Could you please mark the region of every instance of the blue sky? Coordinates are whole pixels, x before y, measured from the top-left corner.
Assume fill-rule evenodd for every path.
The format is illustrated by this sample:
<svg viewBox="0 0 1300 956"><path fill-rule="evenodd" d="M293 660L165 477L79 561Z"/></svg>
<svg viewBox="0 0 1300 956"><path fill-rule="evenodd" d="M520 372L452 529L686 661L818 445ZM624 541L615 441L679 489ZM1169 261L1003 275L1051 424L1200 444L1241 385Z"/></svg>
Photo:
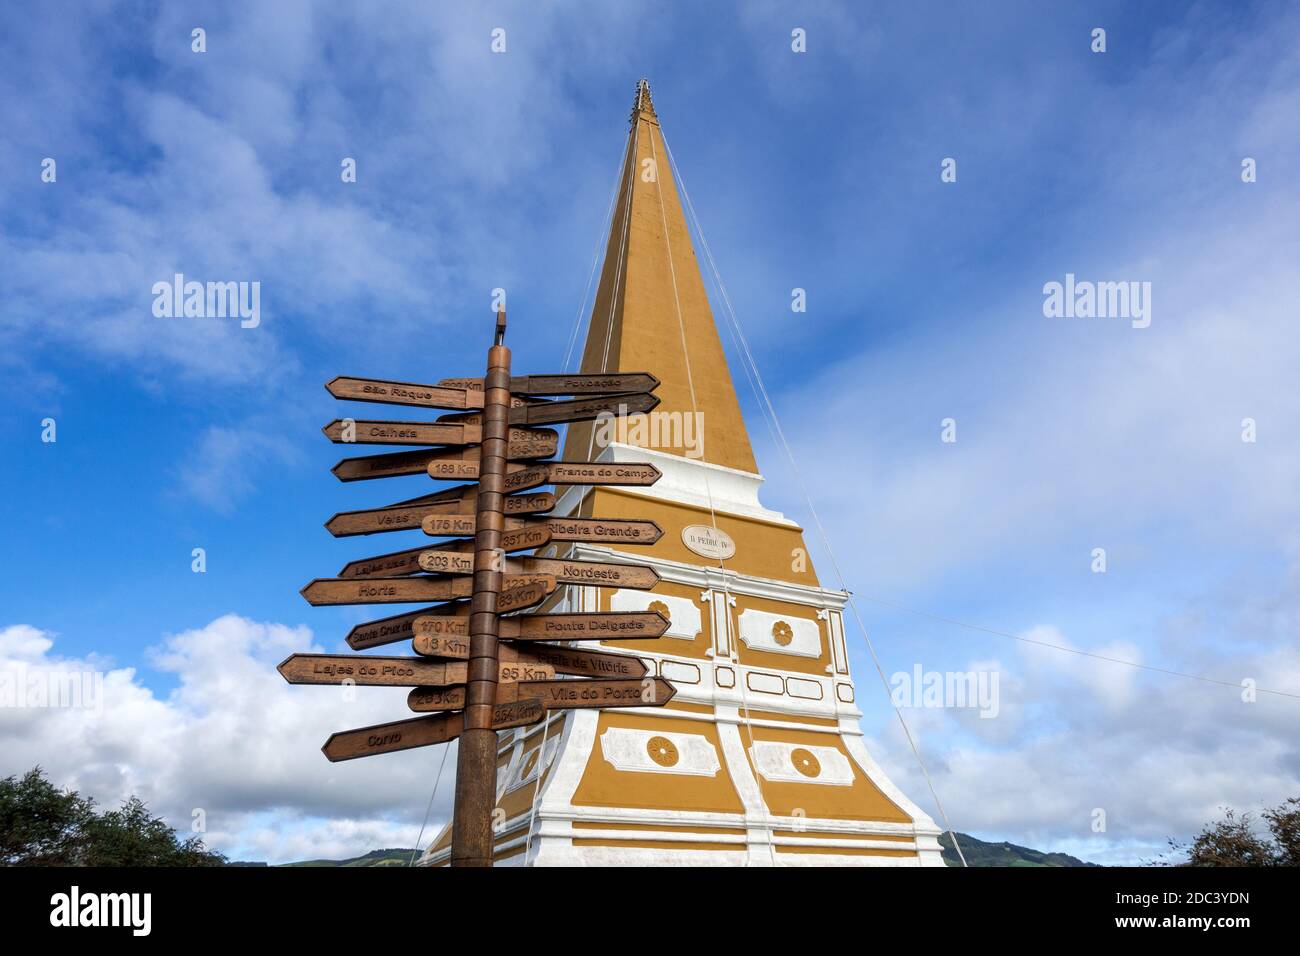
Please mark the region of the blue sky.
<svg viewBox="0 0 1300 956"><path fill-rule="evenodd" d="M296 589L375 549L375 541L333 541L320 526L331 513L419 494L418 478L340 486L327 471L340 456L317 432L338 411L321 384L340 372L418 381L479 367L492 288L508 289L512 344L546 372L561 367L624 143L633 83L647 74L676 161L886 671L997 669L1003 714L993 721L950 710L906 710L956 828L1113 862L1149 858L1229 804L1245 809L1300 793L1296 698L1264 695L1101 662L890 609L878 601L1142 664L1300 694L1297 358L1300 17L1284 4L564 4L288 3L51 5L0 15L0 440L5 514L0 655L38 667L93 660L113 671L117 717L91 725L66 714L0 714L1 774L36 764L110 803L133 788L181 827L203 806L212 842L242 858L302 858L414 841L438 755L329 768L314 750L323 729L383 719L401 707L378 691L344 722L312 688L280 689L263 672L289 650L332 647L367 610L307 608ZM173 276L261 282L261 324L153 317L151 286ZM1065 277L1152 282L1152 323L1043 317L1043 286ZM930 805L857 636L856 671L872 748L910 794ZM809 510L750 393L740 395L768 482L763 501L810 525ZM340 182L342 158L357 159L357 183ZM793 287L807 289L808 312L790 312ZM792 28L807 29L807 53L791 53ZM1107 573L1090 572L1094 547L1107 548ZM1092 28L1107 29L1107 52L1090 52ZM193 547L207 550L207 573L190 572ZM957 182L939 182L944 157L957 159ZM945 417L957 420L958 442L938 441ZM506 29L506 53L489 52L492 28ZM191 52L192 28L207 30L207 53ZM1244 417L1259 423L1256 443L1239 439ZM1257 161L1258 181L1242 183L1242 158ZM57 443L40 441L45 417L57 420ZM57 160L57 182L41 182L43 158ZM1107 832L1089 829L1093 809L1107 810ZM836 583L810 529L824 581Z"/></svg>

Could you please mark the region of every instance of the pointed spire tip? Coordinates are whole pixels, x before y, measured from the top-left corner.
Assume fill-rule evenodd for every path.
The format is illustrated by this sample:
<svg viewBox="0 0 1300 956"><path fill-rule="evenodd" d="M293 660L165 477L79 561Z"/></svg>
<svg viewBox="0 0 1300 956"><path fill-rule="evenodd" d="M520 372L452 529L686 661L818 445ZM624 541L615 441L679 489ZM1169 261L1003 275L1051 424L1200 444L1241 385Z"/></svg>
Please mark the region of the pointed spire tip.
<svg viewBox="0 0 1300 956"><path fill-rule="evenodd" d="M657 116L653 103L648 79L643 76L638 80L631 117L634 124L638 115L643 112L652 117Z"/></svg>

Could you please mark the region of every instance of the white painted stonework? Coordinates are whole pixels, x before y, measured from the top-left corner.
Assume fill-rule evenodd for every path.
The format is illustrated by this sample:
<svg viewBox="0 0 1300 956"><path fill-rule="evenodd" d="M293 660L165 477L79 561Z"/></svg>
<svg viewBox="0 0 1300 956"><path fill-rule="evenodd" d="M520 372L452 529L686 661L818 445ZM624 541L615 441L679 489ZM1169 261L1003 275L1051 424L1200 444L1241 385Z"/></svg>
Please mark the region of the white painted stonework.
<svg viewBox="0 0 1300 956"><path fill-rule="evenodd" d="M599 737L603 758L618 770L715 777L721 767L716 749L704 736L672 732L623 728L609 728ZM659 738L665 741L673 748L666 754L656 749L661 756L659 762L651 755L652 746ZM660 762L670 758L674 761L670 765Z"/></svg>
<svg viewBox="0 0 1300 956"><path fill-rule="evenodd" d="M756 741L750 750L756 768L765 779L776 782L789 783L804 783L843 786L850 786L853 782L853 773L848 761L840 751L831 747L820 747L773 741ZM815 772L800 772L799 765L801 751L809 753L814 761Z"/></svg>
<svg viewBox="0 0 1300 956"><path fill-rule="evenodd" d="M699 607L687 598L627 589L613 590L610 600L610 610L618 612L640 612L648 610L652 603L660 602L668 608L670 625L665 637L694 641L702 632L701 613Z"/></svg>
<svg viewBox="0 0 1300 956"><path fill-rule="evenodd" d="M823 653L821 631L817 621L752 609L745 609L739 615L741 640L751 649L774 653L818 658ZM782 643L779 634L787 634L786 643Z"/></svg>

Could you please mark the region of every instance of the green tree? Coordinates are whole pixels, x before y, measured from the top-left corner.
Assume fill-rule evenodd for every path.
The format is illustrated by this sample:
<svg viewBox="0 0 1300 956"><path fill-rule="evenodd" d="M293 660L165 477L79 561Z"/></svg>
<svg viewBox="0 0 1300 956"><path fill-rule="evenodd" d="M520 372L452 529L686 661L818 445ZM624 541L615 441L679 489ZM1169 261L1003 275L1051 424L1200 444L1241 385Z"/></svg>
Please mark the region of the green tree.
<svg viewBox="0 0 1300 956"><path fill-rule="evenodd" d="M1293 797L1273 809L1265 811L1263 815L1268 822L1276 848L1275 859L1276 865L1289 866L1300 866L1300 797Z"/></svg>
<svg viewBox="0 0 1300 956"><path fill-rule="evenodd" d="M92 802L71 791L61 791L46 780L39 765L19 778L11 776L0 781L0 866L62 866L76 864L84 825L94 817Z"/></svg>
<svg viewBox="0 0 1300 956"><path fill-rule="evenodd" d="M120 809L96 814L93 801L71 790L61 791L46 780L39 766L21 777L0 780L0 865L95 866L221 866L227 862L224 855L208 850L197 836L182 841L162 819L151 815L143 801L133 796L124 801Z"/></svg>
<svg viewBox="0 0 1300 956"><path fill-rule="evenodd" d="M1229 867L1267 867L1300 865L1300 798L1291 798L1276 807L1264 810L1261 815L1268 828L1268 836L1260 832L1249 812L1239 816L1230 808L1225 810L1224 818L1206 825L1187 848L1171 841L1174 850L1187 852L1187 858L1182 865L1202 867L1220 866Z"/></svg>

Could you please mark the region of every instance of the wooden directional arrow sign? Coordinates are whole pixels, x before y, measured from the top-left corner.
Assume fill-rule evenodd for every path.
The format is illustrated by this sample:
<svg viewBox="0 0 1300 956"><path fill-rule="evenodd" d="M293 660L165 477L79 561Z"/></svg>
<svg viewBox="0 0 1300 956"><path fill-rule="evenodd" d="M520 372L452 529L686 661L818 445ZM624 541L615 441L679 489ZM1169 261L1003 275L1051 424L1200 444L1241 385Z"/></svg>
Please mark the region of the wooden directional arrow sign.
<svg viewBox="0 0 1300 956"><path fill-rule="evenodd" d="M347 458L340 461L331 469L338 479L345 482L427 473L437 478L473 480L478 478L480 449L476 446L463 449L443 450L420 450ZM558 449L558 435L553 429L529 430L526 438L508 441L507 453L510 458L524 460L548 457ZM513 466L518 470L523 466Z"/></svg>
<svg viewBox="0 0 1300 956"><path fill-rule="evenodd" d="M385 657L365 655L292 654L277 668L290 684L340 684L347 683L370 686L449 686L467 683L468 665L463 660L444 663L431 661L424 657ZM532 657L516 659L503 655L498 664L498 680L502 683L548 679L555 676L555 668L546 661Z"/></svg>
<svg viewBox="0 0 1300 956"><path fill-rule="evenodd" d="M623 373L587 373L515 376L510 379L510 391L518 395L541 396L583 395L596 394L604 395L631 392L652 392L659 386L660 382L655 376L644 372ZM441 379L438 386L483 390L482 379L468 378Z"/></svg>
<svg viewBox="0 0 1300 956"><path fill-rule="evenodd" d="M597 463L558 461L537 466L547 469L548 483L559 485L571 484L621 486L647 486L655 484L663 474L654 465L633 463Z"/></svg>
<svg viewBox="0 0 1300 956"><path fill-rule="evenodd" d="M507 530L502 532L500 546L501 550L507 552L521 551L543 546L551 540L550 529L543 525L511 527L512 523L518 525L518 521L507 519ZM471 525L476 526L475 516L456 515L452 516L434 515L425 518L420 525L427 535L438 537L456 535L473 535L475 530L459 530ZM474 546L472 538L464 541L448 542L441 549L472 552Z"/></svg>
<svg viewBox="0 0 1300 956"><path fill-rule="evenodd" d="M614 679L523 681L510 685L499 685L498 690L498 701L506 700L517 694L518 698L540 697L548 710L602 707L662 706L676 695L676 687L663 678L647 678L637 679Z"/></svg>
<svg viewBox="0 0 1300 956"><path fill-rule="evenodd" d="M518 528L504 531L501 535L500 550L507 552L515 552L542 546L550 541L549 530L545 528ZM438 549L472 553L474 549L474 538L465 538L457 540L442 542Z"/></svg>
<svg viewBox="0 0 1300 956"><path fill-rule="evenodd" d="M335 398L349 400L450 409L465 409L482 408L484 395L481 388L474 390L463 388L436 386L339 376L327 383L325 387Z"/></svg>
<svg viewBox="0 0 1300 956"><path fill-rule="evenodd" d="M514 660L521 664L539 665L553 668L556 673L586 677L625 678L643 678L648 671L643 661L634 656L570 648L552 645L533 644L519 647L504 644L500 649L503 660Z"/></svg>
<svg viewBox="0 0 1300 956"><path fill-rule="evenodd" d="M428 423L399 421L383 421L334 419L321 430L333 442L342 443L404 445L464 445L481 442L481 427L476 425Z"/></svg>
<svg viewBox="0 0 1300 956"><path fill-rule="evenodd" d="M478 478L481 449L476 446L463 449L444 451L431 456L426 465L426 470L430 477L442 480ZM558 447L558 434L552 430L545 430L546 434L542 437L520 441L508 441L507 454L512 461L544 458L554 454Z"/></svg>
<svg viewBox="0 0 1300 956"><path fill-rule="evenodd" d="M534 606L546 599L557 587L554 577L542 575L535 582L522 584L504 591L497 597L497 611L502 614ZM511 576L507 575L505 580L509 582Z"/></svg>
<svg viewBox="0 0 1300 956"><path fill-rule="evenodd" d="M344 482L427 473L428 465L440 452L427 450L418 450L342 459L332 468L332 472L339 480Z"/></svg>
<svg viewBox="0 0 1300 956"><path fill-rule="evenodd" d="M502 531L500 549L507 552L527 550L540 547L550 542L551 536L549 528L543 527L524 527Z"/></svg>
<svg viewBox="0 0 1300 956"><path fill-rule="evenodd" d="M407 686L440 685L461 682L460 673L465 665L455 665L455 675L448 679L448 665L429 661L424 658L388 657L361 655L292 654L277 667L279 671L290 684L339 684L350 682L357 685L378 686Z"/></svg>
<svg viewBox="0 0 1300 956"><path fill-rule="evenodd" d="M419 569L431 573L466 575L474 573L474 557L473 553L451 551L427 550L420 553L418 557Z"/></svg>
<svg viewBox="0 0 1300 956"><path fill-rule="evenodd" d="M458 513L473 514L476 510L476 501L480 486L476 483L455 486L432 493L397 502L386 507L399 507L428 504L452 505L452 510L443 513ZM508 496L505 500L505 513L546 511L554 506L554 496L548 492L533 492L528 494ZM524 465L513 466L517 471L527 470ZM544 506L543 502L550 502L549 506Z"/></svg>
<svg viewBox="0 0 1300 956"><path fill-rule="evenodd" d="M441 574L472 574L474 539L470 538L446 543L439 549L419 547L349 562L339 572L338 578L398 577L425 572ZM545 530L526 529L506 532L502 534L501 550L507 553L536 547L548 541Z"/></svg>
<svg viewBox="0 0 1300 956"><path fill-rule="evenodd" d="M596 542L626 545L651 545L662 536L662 529L654 521L592 518L554 518L528 519L506 518L505 531L529 531L546 532L549 537L534 544L523 544L521 548L538 547L549 540L571 542ZM474 515L431 515L424 518L421 525L427 534L435 536L474 535L478 521Z"/></svg>
<svg viewBox="0 0 1300 956"><path fill-rule="evenodd" d="M315 579L301 590L305 599L314 606L385 603L406 603L471 597L474 579L466 577L415 577L353 578L333 578ZM509 589L515 576L504 575L503 586ZM545 576L536 576L534 583L539 583ZM550 578L552 592L555 587L554 579Z"/></svg>
<svg viewBox="0 0 1300 956"><path fill-rule="evenodd" d="M332 762L444 743L459 736L463 728L463 719L460 713L451 713L386 723L331 734L322 748L323 753Z"/></svg>
<svg viewBox="0 0 1300 956"><path fill-rule="evenodd" d="M426 656L462 660L467 660L469 656L468 616L444 619L457 624L456 633L442 633L433 628L427 631L417 630L412 645L414 652ZM439 620L430 618L428 620Z"/></svg>
<svg viewBox="0 0 1300 956"><path fill-rule="evenodd" d="M421 505L397 506L375 509L337 513L324 524L333 536L339 537L380 533L418 528L422 519L428 514L441 512L445 509L459 506L460 501L450 502L428 503Z"/></svg>
<svg viewBox="0 0 1300 956"><path fill-rule="evenodd" d="M506 519L507 527L544 528L549 531L551 540L570 542L599 542L623 545L650 545L662 538L663 530L656 522L647 520L626 520L595 518L558 518L552 517L532 520Z"/></svg>
<svg viewBox="0 0 1300 956"><path fill-rule="evenodd" d="M500 636L507 639L527 641L542 640L595 640L654 639L663 635L670 625L668 619L656 612L599 612L566 614L537 614L512 617L501 621ZM420 620L436 620L431 617Z"/></svg>
<svg viewBox="0 0 1300 956"><path fill-rule="evenodd" d="M388 617L357 625L349 633L345 641L355 650L363 650L410 639L415 635L414 625L417 619L454 619L457 614L465 614L464 620L468 620L470 602L452 602Z"/></svg>
<svg viewBox="0 0 1300 956"><path fill-rule="evenodd" d="M550 667L555 673L591 677L639 678L646 676L646 666L639 658L627 655L577 649L545 644L531 644L523 646L503 645L499 648L499 661L503 664L512 663ZM468 639L460 637L443 638L419 635L415 642L423 656L462 660L468 659L469 652Z"/></svg>
<svg viewBox="0 0 1300 956"><path fill-rule="evenodd" d="M641 590L652 590L662 579L653 567L568 559L552 559L525 557L520 559L507 559L506 571L510 573L536 573L553 575L558 582L568 584L583 584Z"/></svg>
<svg viewBox="0 0 1300 956"><path fill-rule="evenodd" d="M459 711L369 726L332 734L322 748L325 756L332 762L444 743L460 736L464 720ZM497 704L493 711L493 728L498 730L535 723L543 718L545 711L539 699L522 699Z"/></svg>
<svg viewBox="0 0 1300 956"><path fill-rule="evenodd" d="M523 491L550 483L550 478L547 466L542 465L528 467L514 472L507 473L504 479L504 486L506 491Z"/></svg>
<svg viewBox="0 0 1300 956"><path fill-rule="evenodd" d="M656 637L667 630L668 622L655 612L542 615L525 618L505 618L500 621L502 635L520 639L583 639L583 629L605 641L624 637ZM468 635L469 601L454 601L383 618L355 626L345 640L355 650L363 650L411 639L422 633ZM541 602L556 589L555 579L547 575L525 575L507 576L507 588L498 597L498 610L503 613L529 607ZM466 630L443 631L430 622L459 621ZM576 619L590 619L590 623L580 624Z"/></svg>
<svg viewBox="0 0 1300 956"><path fill-rule="evenodd" d="M339 572L338 578L397 577L416 574L423 570L420 564L420 556L426 549L416 548L349 562Z"/></svg>
<svg viewBox="0 0 1300 956"><path fill-rule="evenodd" d="M421 527L428 536L474 536L478 524L475 515L429 515L421 523Z"/></svg>
<svg viewBox="0 0 1300 956"><path fill-rule="evenodd" d="M515 700L495 703L493 711L493 730L499 730L534 724L540 721L545 713L545 708L540 698L526 698L522 697Z"/></svg>
<svg viewBox="0 0 1300 956"><path fill-rule="evenodd" d="M424 517L431 514L475 514L475 502L472 496L447 500L414 502L374 509L337 513L324 526L336 537L363 535L419 528ZM508 515L525 515L550 511L555 505L554 495L548 492L507 496L504 500L504 513Z"/></svg>
<svg viewBox="0 0 1300 956"><path fill-rule="evenodd" d="M407 603L470 597L472 593L472 578L436 578L419 576L406 578L336 578L315 579L301 590L305 599L314 606L382 603Z"/></svg>
<svg viewBox="0 0 1300 956"><path fill-rule="evenodd" d="M408 704L413 700L419 700L420 706L410 706L412 710L419 712L431 712L463 709L466 701L466 686L456 686L452 687L420 687L408 694Z"/></svg>
<svg viewBox="0 0 1300 956"><path fill-rule="evenodd" d="M628 394L550 402L540 402L510 408L510 423L516 425L535 425L592 420L604 416L620 416L650 412L660 403L660 399L652 394L642 392Z"/></svg>
<svg viewBox="0 0 1300 956"><path fill-rule="evenodd" d="M597 612L568 614L537 614L504 618L499 621L499 637L506 640L524 641L589 640L609 641L615 640L655 639L663 635L670 625L668 619L656 612ZM463 659L468 655L469 619L467 607L460 615L416 616L406 629L413 638L413 649L419 654Z"/></svg>

